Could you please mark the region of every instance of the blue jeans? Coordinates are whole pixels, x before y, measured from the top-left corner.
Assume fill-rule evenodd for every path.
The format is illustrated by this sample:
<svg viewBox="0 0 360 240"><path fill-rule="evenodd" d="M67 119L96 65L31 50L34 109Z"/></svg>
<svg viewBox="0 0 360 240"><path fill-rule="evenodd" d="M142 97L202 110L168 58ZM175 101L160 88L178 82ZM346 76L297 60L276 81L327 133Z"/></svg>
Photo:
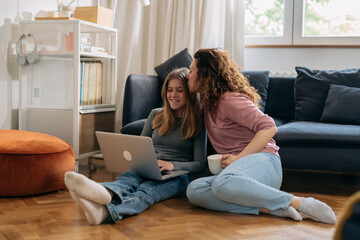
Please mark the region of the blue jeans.
<svg viewBox="0 0 360 240"><path fill-rule="evenodd" d="M187 189L187 196L190 202L194 205L213 210L220 211L224 211L236 213L241 213L259 215L259 208L265 208L271 210L276 210L282 208L287 209L290 203L293 195L279 190L282 180L282 169L280 160L276 155L268 153L260 153L252 154L239 159L233 162L218 175L207 177L197 179L190 183Z"/></svg>
<svg viewBox="0 0 360 240"><path fill-rule="evenodd" d="M124 217L139 214L154 204L167 199L178 196L185 195L187 187L190 181L190 175L183 175L163 181L144 179L134 172L126 172L119 175L114 182L100 183L113 193L112 201L106 206L111 216L103 222L111 221L116 222L120 220Z"/></svg>

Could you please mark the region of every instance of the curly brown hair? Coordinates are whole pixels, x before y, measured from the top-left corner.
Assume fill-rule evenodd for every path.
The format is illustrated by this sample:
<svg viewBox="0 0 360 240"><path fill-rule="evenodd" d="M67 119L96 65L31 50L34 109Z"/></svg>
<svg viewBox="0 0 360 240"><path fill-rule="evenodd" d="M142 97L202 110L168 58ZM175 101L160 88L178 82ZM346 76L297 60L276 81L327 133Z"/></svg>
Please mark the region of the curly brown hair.
<svg viewBox="0 0 360 240"><path fill-rule="evenodd" d="M261 98L256 89L250 85L249 80L241 73L240 69L231 58L230 54L224 50L217 48L212 48L208 49L199 49L194 55L194 57L197 61L196 65L197 69L197 85L200 89L199 90L203 97L207 99L208 103L208 109L212 117L215 118L219 101L222 95L227 92L237 92L246 95L252 100L254 104L260 108L259 101L260 103Z"/></svg>

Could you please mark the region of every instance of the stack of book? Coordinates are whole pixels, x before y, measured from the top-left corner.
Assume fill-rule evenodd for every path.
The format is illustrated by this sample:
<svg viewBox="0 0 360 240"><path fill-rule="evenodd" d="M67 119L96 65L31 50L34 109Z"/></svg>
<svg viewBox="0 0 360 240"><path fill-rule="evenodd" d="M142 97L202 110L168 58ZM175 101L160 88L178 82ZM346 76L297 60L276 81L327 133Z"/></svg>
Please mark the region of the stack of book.
<svg viewBox="0 0 360 240"><path fill-rule="evenodd" d="M83 60L81 63L81 74L80 97L80 105L87 105L102 104L102 75L103 63L100 61L88 61Z"/></svg>

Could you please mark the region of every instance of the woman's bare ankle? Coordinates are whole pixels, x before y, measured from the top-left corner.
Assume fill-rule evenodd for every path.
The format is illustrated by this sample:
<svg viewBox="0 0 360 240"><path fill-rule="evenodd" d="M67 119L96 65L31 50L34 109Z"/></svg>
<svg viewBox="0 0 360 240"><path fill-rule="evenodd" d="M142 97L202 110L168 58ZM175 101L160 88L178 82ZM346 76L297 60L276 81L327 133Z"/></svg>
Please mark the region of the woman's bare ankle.
<svg viewBox="0 0 360 240"><path fill-rule="evenodd" d="M297 211L298 210L301 202L302 200L302 198L301 197L293 196L293 197L290 203L290 206L294 207Z"/></svg>

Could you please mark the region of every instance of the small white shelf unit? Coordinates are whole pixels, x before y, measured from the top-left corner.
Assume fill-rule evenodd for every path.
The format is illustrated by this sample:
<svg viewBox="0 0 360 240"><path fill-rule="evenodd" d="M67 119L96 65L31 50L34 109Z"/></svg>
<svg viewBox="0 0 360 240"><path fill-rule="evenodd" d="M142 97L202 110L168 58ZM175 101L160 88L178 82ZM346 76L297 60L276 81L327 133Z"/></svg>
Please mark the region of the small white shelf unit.
<svg viewBox="0 0 360 240"><path fill-rule="evenodd" d="M100 153L94 132L98 130L105 131L114 131L115 119L115 111L117 64L117 29L111 28L80 20L38 20L20 22L20 34L31 34L37 41L37 50L40 60L37 64L30 64L20 67L20 72L19 130L25 130L46 133L61 138L71 145L75 153L76 159L84 158ZM102 66L97 79L98 83L101 88L97 94L101 94L101 104L84 105L80 104L82 81L81 73L82 73L81 61L93 61L100 62ZM29 39L24 39L21 46L22 52L26 55L34 49L34 43ZM92 48L101 49L101 52L92 52ZM93 90L94 84L86 89Z"/></svg>

